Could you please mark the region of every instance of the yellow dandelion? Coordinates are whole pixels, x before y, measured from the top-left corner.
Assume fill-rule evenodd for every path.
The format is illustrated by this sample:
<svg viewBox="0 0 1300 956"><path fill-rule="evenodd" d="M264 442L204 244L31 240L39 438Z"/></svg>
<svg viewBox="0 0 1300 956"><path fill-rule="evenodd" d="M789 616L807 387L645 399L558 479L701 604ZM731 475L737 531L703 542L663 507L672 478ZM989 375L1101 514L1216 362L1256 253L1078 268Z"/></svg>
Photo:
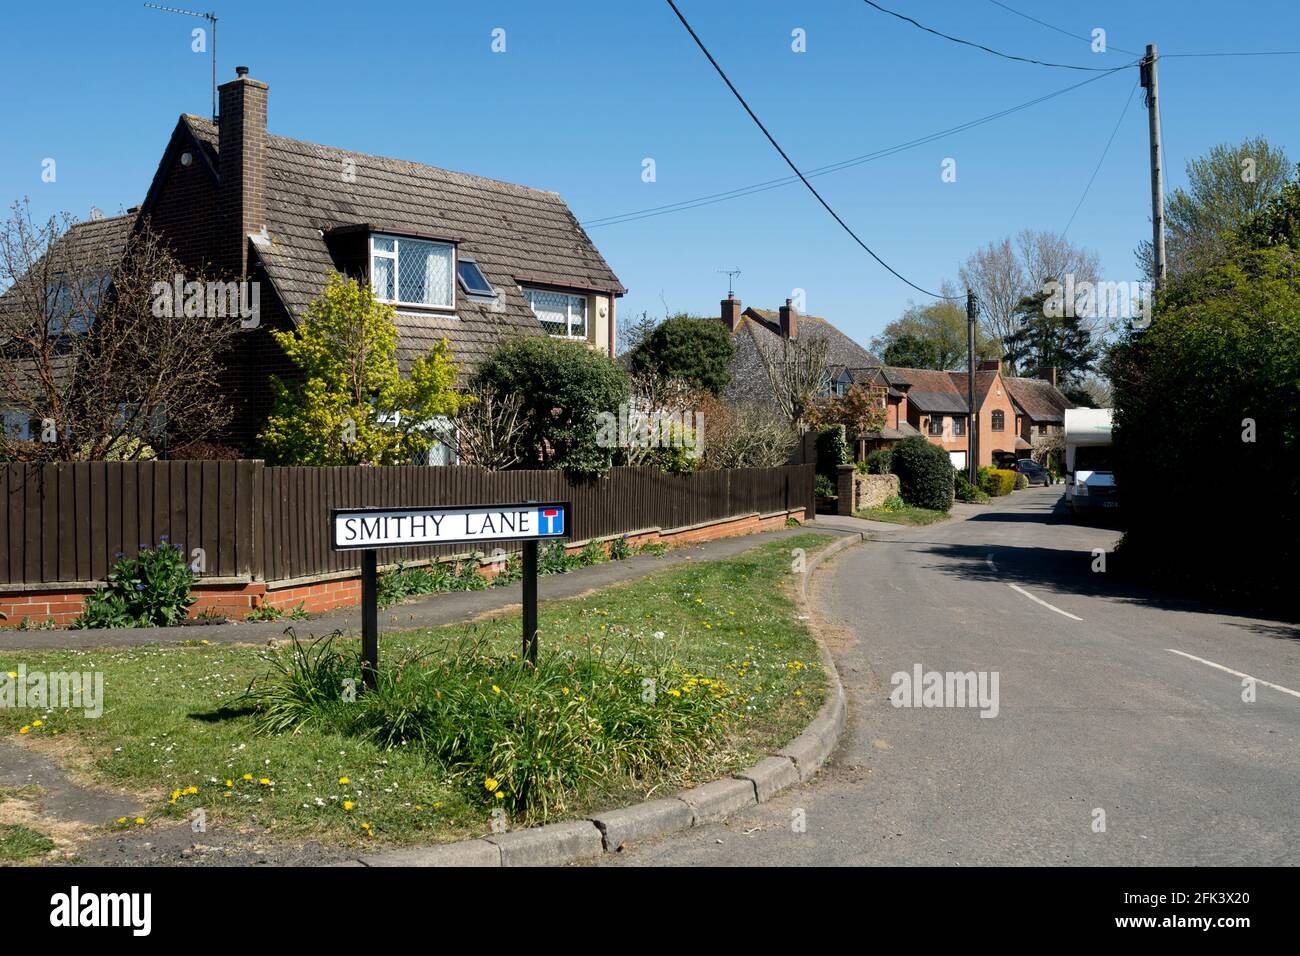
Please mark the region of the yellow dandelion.
<svg viewBox="0 0 1300 956"><path fill-rule="evenodd" d="M117 825L124 825L128 823L128 817L121 817L116 820Z"/></svg>
<svg viewBox="0 0 1300 956"><path fill-rule="evenodd" d="M245 773L242 778L245 781L250 781L254 779L251 773Z"/></svg>
<svg viewBox="0 0 1300 956"><path fill-rule="evenodd" d="M225 788L233 788L234 784L232 780L225 780Z"/></svg>
<svg viewBox="0 0 1300 956"><path fill-rule="evenodd" d="M494 794L497 800L503 800L505 796L502 791L498 790Z"/></svg>
<svg viewBox="0 0 1300 956"><path fill-rule="evenodd" d="M342 806L345 811L351 811L354 807L354 803L351 801L344 801Z"/></svg>
<svg viewBox="0 0 1300 956"><path fill-rule="evenodd" d="M43 721L38 719L32 722L32 727L38 727L43 726Z"/></svg>
<svg viewBox="0 0 1300 956"><path fill-rule="evenodd" d="M346 785L350 783L350 779L345 776L344 777L340 777L338 781L339 785Z"/></svg>
<svg viewBox="0 0 1300 956"><path fill-rule="evenodd" d="M24 735L30 733L32 727L28 726L24 726L19 729L19 735Z"/></svg>
<svg viewBox="0 0 1300 956"><path fill-rule="evenodd" d="M137 817L134 824L141 825L145 824L145 819L141 817Z"/></svg>
<svg viewBox="0 0 1300 956"><path fill-rule="evenodd" d="M498 695L502 693L501 689L497 685L493 684L492 689L493 693Z"/></svg>
<svg viewBox="0 0 1300 956"><path fill-rule="evenodd" d="M491 791L497 790L499 786L499 781L491 776L485 779L484 785L486 790Z"/></svg>
<svg viewBox="0 0 1300 956"><path fill-rule="evenodd" d="M270 786L273 782L268 778L263 777L259 779L259 784L265 786Z"/></svg>

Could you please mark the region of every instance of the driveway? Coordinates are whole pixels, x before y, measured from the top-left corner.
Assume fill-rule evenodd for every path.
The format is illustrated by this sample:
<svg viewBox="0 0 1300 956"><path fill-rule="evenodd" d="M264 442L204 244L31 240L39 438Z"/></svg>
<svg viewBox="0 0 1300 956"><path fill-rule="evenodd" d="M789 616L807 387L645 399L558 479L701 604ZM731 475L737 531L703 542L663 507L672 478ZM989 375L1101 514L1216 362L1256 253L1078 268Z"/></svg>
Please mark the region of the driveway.
<svg viewBox="0 0 1300 956"><path fill-rule="evenodd" d="M613 856L609 865L769 865L974 864L1259 865L1300 863L1300 628L1166 598L1125 586L1094 566L1118 539L1117 531L1072 525L1062 513L1058 486L1028 489L939 525L877 532L874 541L847 552L814 579L814 603L829 626L831 647L849 696L850 718L839 752L819 777L721 825L702 827ZM972 672L998 678L996 716L983 717L978 706L894 707L890 700L892 674L921 671ZM1207 543L1206 560L1230 560Z"/></svg>

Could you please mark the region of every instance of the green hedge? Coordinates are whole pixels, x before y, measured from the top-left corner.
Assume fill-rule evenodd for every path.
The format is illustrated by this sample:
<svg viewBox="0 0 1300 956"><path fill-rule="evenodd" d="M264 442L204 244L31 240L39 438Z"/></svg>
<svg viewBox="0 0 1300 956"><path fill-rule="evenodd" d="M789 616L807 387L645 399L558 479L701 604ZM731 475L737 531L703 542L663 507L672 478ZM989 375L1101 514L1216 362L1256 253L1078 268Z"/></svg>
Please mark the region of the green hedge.
<svg viewBox="0 0 1300 956"><path fill-rule="evenodd" d="M920 436L914 436L901 441L893 450L892 463L893 473L899 477L901 497L907 505L947 512L951 509L954 497L953 469L948 455L943 449Z"/></svg>
<svg viewBox="0 0 1300 956"><path fill-rule="evenodd" d="M1000 496L1010 494L1016 487L1018 473L1012 470L990 468L984 471L980 481L981 489L990 496Z"/></svg>
<svg viewBox="0 0 1300 956"><path fill-rule="evenodd" d="M866 456L865 463L870 474L888 474L892 473L893 450L885 448L881 448L871 452Z"/></svg>

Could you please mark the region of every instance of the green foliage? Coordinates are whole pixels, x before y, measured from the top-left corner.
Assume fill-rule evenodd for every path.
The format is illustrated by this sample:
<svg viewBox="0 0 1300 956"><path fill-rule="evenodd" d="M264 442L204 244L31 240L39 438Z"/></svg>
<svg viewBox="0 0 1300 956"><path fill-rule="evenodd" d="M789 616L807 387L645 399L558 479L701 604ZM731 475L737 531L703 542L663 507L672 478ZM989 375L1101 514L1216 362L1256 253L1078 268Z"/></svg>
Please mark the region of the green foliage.
<svg viewBox="0 0 1300 956"><path fill-rule="evenodd" d="M1238 247L1249 249L1283 245L1300 248L1300 164L1298 164L1293 178L1255 214L1246 221L1234 238Z"/></svg>
<svg viewBox="0 0 1300 956"><path fill-rule="evenodd" d="M530 462L540 462L546 467L562 469L576 475L595 476L605 473L611 466L613 449L600 447L597 441L597 415L602 412L614 414L629 397L628 375L617 362L576 342L541 336L526 336L507 340L485 359L474 378L474 387L492 386L500 394L515 394L523 398L524 441Z"/></svg>
<svg viewBox="0 0 1300 956"><path fill-rule="evenodd" d="M884 501L881 506L881 510L890 511L899 511L907 507L902 498L898 495L890 495Z"/></svg>
<svg viewBox="0 0 1300 956"><path fill-rule="evenodd" d="M360 666L354 652L335 650L338 633L304 646L295 636L291 647L269 651L270 672L252 683L239 704L255 709L259 732L283 735L311 725L371 741L383 748L418 748L443 767L487 807L501 807L523 822L540 822L561 813L577 794L617 775L641 776L670 767L686 768L719 746L719 722L733 718L732 693L720 680L687 672L674 660L671 650L642 645L608 659L592 646L578 652L542 651L535 667L494 651L482 641L463 637L426 656L408 657L380 670L376 689L346 702L344 688L348 677L360 688Z"/></svg>
<svg viewBox="0 0 1300 956"><path fill-rule="evenodd" d="M136 558L120 558L108 575L108 585L85 598L83 613L71 625L76 628L132 627L170 626L186 618L188 607L197 600L188 593L198 577L187 564L182 546L169 543L166 536L162 536L156 549L142 544Z"/></svg>
<svg viewBox="0 0 1300 956"><path fill-rule="evenodd" d="M1260 136L1237 144L1221 143L1186 164L1187 187L1175 187L1165 199L1166 253L1167 273L1170 278L1186 275L1221 262L1228 255L1233 231L1240 228L1262 210L1270 209L1270 201L1279 195L1291 166L1283 148L1273 146ZM1152 260L1150 240L1140 243L1136 255L1139 266L1151 277Z"/></svg>
<svg viewBox="0 0 1300 956"><path fill-rule="evenodd" d="M267 604L263 604L249 612L243 619L247 622L270 622L283 619L298 620L305 620L310 618L310 614L305 611L305 602L301 602L291 609L287 610Z"/></svg>
<svg viewBox="0 0 1300 956"><path fill-rule="evenodd" d="M0 862L15 862L47 853L57 845L43 833L18 824L2 824L0 828Z"/></svg>
<svg viewBox="0 0 1300 956"><path fill-rule="evenodd" d="M873 350L880 354L887 365L945 370L966 368L968 353L968 322L964 305L947 300L925 305L910 305L897 320L887 325L881 335L871 341ZM976 362L999 357L1002 349L996 338L977 325Z"/></svg>
<svg viewBox="0 0 1300 956"><path fill-rule="evenodd" d="M297 370L289 380L271 377L274 409L259 437L268 459L276 463L312 465L405 464L436 440L424 425L437 418L454 414L467 399L453 387L460 368L453 360L445 340L414 361L407 375L400 374L397 358L398 335L393 308L377 300L369 286L331 273L323 294L309 306L306 316L295 330L270 332Z"/></svg>
<svg viewBox="0 0 1300 956"><path fill-rule="evenodd" d="M1017 330L1004 340L1005 358L1008 364L1031 376L1037 375L1039 371L1055 367L1064 381L1076 381L1095 366L1100 354L1080 315L1050 315L1052 311L1065 312L1051 304L1047 291L1040 291L1022 299L1013 313Z"/></svg>
<svg viewBox="0 0 1300 956"><path fill-rule="evenodd" d="M853 463L853 455L842 426L835 426L819 433L816 442L816 473L825 477L833 483L837 481L839 465Z"/></svg>
<svg viewBox="0 0 1300 956"><path fill-rule="evenodd" d="M608 555L610 560L624 560L632 556L633 552L626 535L615 538L610 541Z"/></svg>
<svg viewBox="0 0 1300 956"><path fill-rule="evenodd" d="M1029 482L1027 476L1022 473L1017 472L1014 486L1015 490L1023 490L1029 488Z"/></svg>
<svg viewBox="0 0 1300 956"><path fill-rule="evenodd" d="M870 474L892 474L893 450L886 448L881 448L873 451L867 455L865 461Z"/></svg>
<svg viewBox="0 0 1300 956"><path fill-rule="evenodd" d="M1255 609L1293 615L1293 569L1300 565L1300 346L1300 252L1286 245L1236 252L1229 261L1171 282L1147 331L1130 334L1113 350L1107 369L1115 388L1114 461L1117 487L1128 528L1120 551L1122 564L1157 582L1193 589L1202 596L1248 601ZM1213 552L1232 558L1221 562L1207 557L1204 524L1195 518L1205 510L1206 482L1198 478L1225 461L1249 488L1249 501L1232 519L1215 523Z"/></svg>
<svg viewBox="0 0 1300 956"><path fill-rule="evenodd" d="M950 510L953 502L953 469L947 453L921 436L911 436L898 443L893 449L892 470L899 478L901 496L907 504L916 507L946 512Z"/></svg>
<svg viewBox="0 0 1300 956"><path fill-rule="evenodd" d="M1015 490L1019 474L1013 470L988 468L990 469L980 469L984 472L980 477L980 487L983 492L992 497L1007 495Z"/></svg>
<svg viewBox="0 0 1300 956"><path fill-rule="evenodd" d="M825 474L815 474L814 483L815 496L826 498L837 497L837 485L829 478Z"/></svg>
<svg viewBox="0 0 1300 956"><path fill-rule="evenodd" d="M609 558L602 543L594 539L589 541L581 550L578 556L582 566L589 566L601 563L607 562Z"/></svg>
<svg viewBox="0 0 1300 956"><path fill-rule="evenodd" d="M985 503L989 501L989 495L980 488L970 482L962 471L954 471L954 492L957 500L970 503Z"/></svg>
<svg viewBox="0 0 1300 956"><path fill-rule="evenodd" d="M631 371L639 373L652 372L667 378L684 381L697 389L721 396L731 381L730 368L734 350L731 333L717 320L678 314L667 319L653 328L630 354Z"/></svg>

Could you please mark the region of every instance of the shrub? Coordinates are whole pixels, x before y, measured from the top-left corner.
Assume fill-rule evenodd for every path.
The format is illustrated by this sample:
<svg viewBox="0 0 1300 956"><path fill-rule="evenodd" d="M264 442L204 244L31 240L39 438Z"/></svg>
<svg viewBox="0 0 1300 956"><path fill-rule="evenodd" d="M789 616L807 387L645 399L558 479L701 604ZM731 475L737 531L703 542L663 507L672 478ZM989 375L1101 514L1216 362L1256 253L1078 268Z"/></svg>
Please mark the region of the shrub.
<svg viewBox="0 0 1300 956"><path fill-rule="evenodd" d="M906 506L904 501L899 495L889 495L881 505L881 509L885 511L896 511L903 510Z"/></svg>
<svg viewBox="0 0 1300 956"><path fill-rule="evenodd" d="M527 451L526 460L579 475L598 476L610 469L615 448L602 447L597 438L599 413L617 414L620 406L628 401L630 384L627 373L618 362L579 343L540 335L518 337L504 341L483 360L472 382L472 391L489 388L498 394L522 396L522 445Z"/></svg>
<svg viewBox="0 0 1300 956"><path fill-rule="evenodd" d="M187 564L182 546L170 544L163 535L156 549L142 544L136 558L120 558L108 576L108 585L85 598L83 613L72 623L76 628L169 626L185 618L189 607L197 600L189 593L198 576Z"/></svg>
<svg viewBox="0 0 1300 956"><path fill-rule="evenodd" d="M869 473L882 475L892 473L893 450L881 448L868 454L865 461Z"/></svg>
<svg viewBox="0 0 1300 956"><path fill-rule="evenodd" d="M953 469L947 453L921 436L912 436L899 443L893 450L892 463L893 473L899 476L901 497L908 505L946 512L950 510L953 502Z"/></svg>
<svg viewBox="0 0 1300 956"><path fill-rule="evenodd" d="M628 542L627 535L610 540L608 556L611 561L624 560L632 556L632 549Z"/></svg>
<svg viewBox="0 0 1300 956"><path fill-rule="evenodd" d="M730 332L717 320L679 314L668 318L654 328L630 354L629 361L632 372L651 372L665 377L684 381L694 387L720 396L730 383L734 344Z"/></svg>
<svg viewBox="0 0 1300 956"><path fill-rule="evenodd" d="M827 476L833 483L836 479L839 465L852 463L852 454L841 425L821 432L816 439L816 470L819 475Z"/></svg>
<svg viewBox="0 0 1300 956"><path fill-rule="evenodd" d="M1018 473L1013 470L988 468L981 479L980 487L987 495L995 497L1009 494L1015 489Z"/></svg>
<svg viewBox="0 0 1300 956"><path fill-rule="evenodd" d="M216 443L201 441L189 441L169 450L168 457L173 461L190 460L198 461L241 460L246 457L239 448Z"/></svg>
<svg viewBox="0 0 1300 956"><path fill-rule="evenodd" d="M582 567L589 566L601 563L607 562L609 558L602 543L596 540L589 540L577 555Z"/></svg>
<svg viewBox="0 0 1300 956"><path fill-rule="evenodd" d="M1014 486L1015 490L1023 490L1028 488L1029 484L1027 476L1022 473L1017 472Z"/></svg>
<svg viewBox="0 0 1300 956"><path fill-rule="evenodd" d="M954 491L956 499L971 503L985 503L989 501L989 496L979 488L969 482L964 473L955 470L954 475Z"/></svg>
<svg viewBox="0 0 1300 956"><path fill-rule="evenodd" d="M825 474L816 474L814 484L815 495L819 497L828 498L837 496L837 486Z"/></svg>

